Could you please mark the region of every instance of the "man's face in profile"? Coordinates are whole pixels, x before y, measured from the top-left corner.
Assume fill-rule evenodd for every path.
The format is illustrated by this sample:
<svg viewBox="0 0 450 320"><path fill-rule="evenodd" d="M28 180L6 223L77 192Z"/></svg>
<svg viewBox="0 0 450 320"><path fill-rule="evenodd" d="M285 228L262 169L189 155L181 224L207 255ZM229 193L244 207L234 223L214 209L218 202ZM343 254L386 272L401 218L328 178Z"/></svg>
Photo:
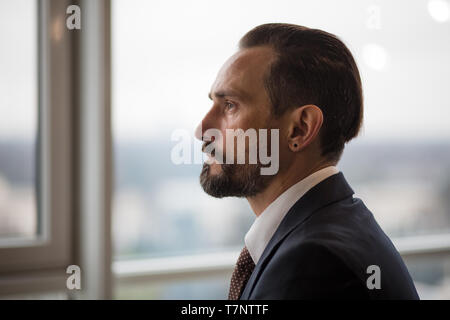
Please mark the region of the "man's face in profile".
<svg viewBox="0 0 450 320"><path fill-rule="evenodd" d="M236 164L237 148L234 152L235 161L231 164L223 162L219 164L213 156L221 151L224 160L227 154L226 129L241 129L245 131L250 128L257 129L271 129L274 125L270 100L264 85L264 80L274 56L272 49L265 47L257 47L238 51L222 67L212 87L209 95L214 104L202 121L201 127L197 129L197 137L204 141L203 149L210 144L214 144L215 153L209 154L210 161L204 164L200 177L200 182L205 192L215 197L235 196L240 197L246 197L255 195L264 190L273 176L261 175L260 171L261 165L259 161L255 164L249 164L247 160L244 164ZM207 134L207 129L218 129L221 133L220 137L212 137ZM248 140L245 145L246 160L248 158Z"/></svg>

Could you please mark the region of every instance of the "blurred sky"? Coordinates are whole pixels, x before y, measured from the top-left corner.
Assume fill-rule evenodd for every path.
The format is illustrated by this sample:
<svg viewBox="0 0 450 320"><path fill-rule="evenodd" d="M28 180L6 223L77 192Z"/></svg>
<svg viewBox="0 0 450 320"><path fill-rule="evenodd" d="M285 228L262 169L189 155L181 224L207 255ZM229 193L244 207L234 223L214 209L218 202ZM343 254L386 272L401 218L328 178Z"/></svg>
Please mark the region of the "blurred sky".
<svg viewBox="0 0 450 320"><path fill-rule="evenodd" d="M363 136L368 139L387 139L414 140L450 138L450 94L448 89L450 81L450 27L448 19L448 1L431 2L425 1L260 1L175 1L115 0L113 4L113 93L115 137L122 140L153 137L162 131L178 127L193 129L212 105L206 95L222 63L235 52L238 41L243 34L255 26L266 22L288 22L326 30L340 36L354 53L362 75L365 98L365 122Z"/></svg>

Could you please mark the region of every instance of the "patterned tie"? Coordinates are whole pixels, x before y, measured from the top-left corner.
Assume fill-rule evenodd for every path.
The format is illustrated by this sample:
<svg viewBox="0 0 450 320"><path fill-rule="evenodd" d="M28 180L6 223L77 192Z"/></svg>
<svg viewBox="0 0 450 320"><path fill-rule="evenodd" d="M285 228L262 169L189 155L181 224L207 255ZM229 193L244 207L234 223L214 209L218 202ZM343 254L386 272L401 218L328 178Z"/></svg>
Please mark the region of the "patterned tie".
<svg viewBox="0 0 450 320"><path fill-rule="evenodd" d="M243 290L253 271L255 265L251 257L249 252L245 246L241 252L238 259L234 270L232 276L231 280L229 293L228 298L230 300L238 300L241 295Z"/></svg>

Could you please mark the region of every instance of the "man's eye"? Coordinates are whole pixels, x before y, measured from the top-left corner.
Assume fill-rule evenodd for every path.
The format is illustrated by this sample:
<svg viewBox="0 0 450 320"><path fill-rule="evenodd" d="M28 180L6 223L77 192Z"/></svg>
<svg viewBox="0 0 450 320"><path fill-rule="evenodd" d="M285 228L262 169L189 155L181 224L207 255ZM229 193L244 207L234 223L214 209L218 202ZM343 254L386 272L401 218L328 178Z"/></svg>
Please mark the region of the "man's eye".
<svg viewBox="0 0 450 320"><path fill-rule="evenodd" d="M235 107L235 106L234 104L230 102L226 102L225 104L225 108L228 110L229 110Z"/></svg>

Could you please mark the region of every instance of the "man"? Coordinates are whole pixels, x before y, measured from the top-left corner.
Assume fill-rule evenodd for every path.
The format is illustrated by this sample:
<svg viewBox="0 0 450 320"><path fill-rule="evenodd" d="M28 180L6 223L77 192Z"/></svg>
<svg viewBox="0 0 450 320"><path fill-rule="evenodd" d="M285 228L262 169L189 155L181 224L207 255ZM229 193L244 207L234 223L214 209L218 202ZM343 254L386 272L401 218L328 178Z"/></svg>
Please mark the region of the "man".
<svg viewBox="0 0 450 320"><path fill-rule="evenodd" d="M209 152L210 159L203 166L200 181L204 191L215 197L246 197L256 216L255 221L245 237L245 246L240 255L231 280L229 299L419 299L408 271L396 249L361 200L353 197L353 191L336 167L346 143L358 134L363 119L363 99L359 71L350 51L336 36L323 31L290 24L265 24L252 29L240 40L239 49L222 67L211 89L210 97L214 103L197 130L196 137L204 141L204 151L213 144L215 152ZM266 166L260 162L239 164L217 161L216 155L229 153L226 131L232 129L278 129L278 148L269 147L271 154L278 152L279 168L274 175L262 175L260 169ZM245 155L249 155L250 141L245 146ZM210 135L211 129L217 130L221 135Z"/></svg>

